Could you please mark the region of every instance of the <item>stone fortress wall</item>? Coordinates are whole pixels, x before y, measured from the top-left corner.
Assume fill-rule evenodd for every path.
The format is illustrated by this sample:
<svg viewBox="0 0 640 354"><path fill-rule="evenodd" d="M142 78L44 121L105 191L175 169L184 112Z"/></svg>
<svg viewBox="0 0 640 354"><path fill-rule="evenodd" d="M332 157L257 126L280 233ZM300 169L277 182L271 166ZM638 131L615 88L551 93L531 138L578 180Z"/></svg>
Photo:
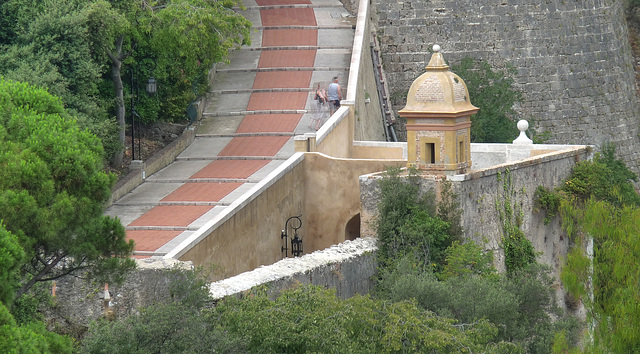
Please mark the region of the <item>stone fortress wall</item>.
<svg viewBox="0 0 640 354"><path fill-rule="evenodd" d="M600 145L609 141L616 143L619 155L636 172L640 172L640 140L638 136L638 100L632 56L622 1L610 0L547 0L543 1L509 0L496 1L482 0L435 0L407 1L373 0L372 15L380 43L383 63L392 97L403 100L413 80L423 73L433 44L439 44L449 63L455 65L468 56L486 60L495 68L501 68L508 63L516 67L516 88L524 92L524 101L518 109L519 117L533 122L532 127L539 133L549 131L552 137L547 143ZM394 109L403 109L403 101Z"/></svg>

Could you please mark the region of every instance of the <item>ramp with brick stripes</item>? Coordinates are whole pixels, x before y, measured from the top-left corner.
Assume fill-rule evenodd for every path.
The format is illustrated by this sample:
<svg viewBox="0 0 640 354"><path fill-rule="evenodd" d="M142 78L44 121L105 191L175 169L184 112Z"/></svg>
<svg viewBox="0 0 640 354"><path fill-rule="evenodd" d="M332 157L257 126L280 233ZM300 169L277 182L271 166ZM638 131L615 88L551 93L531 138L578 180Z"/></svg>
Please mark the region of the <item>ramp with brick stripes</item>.
<svg viewBox="0 0 640 354"><path fill-rule="evenodd" d="M136 241L134 256L140 258L164 255L252 187L294 153L294 136L316 131L310 124L311 116L317 113L312 94L317 83L328 84L334 76L339 76L341 85L346 92L355 21L337 0L258 0L245 2L247 10L242 12L253 24L252 46L232 52L229 65L220 65L217 69L203 119L198 125L196 139L171 165L146 179L144 183L116 202L107 211L107 215L118 216L126 227L128 238Z"/></svg>

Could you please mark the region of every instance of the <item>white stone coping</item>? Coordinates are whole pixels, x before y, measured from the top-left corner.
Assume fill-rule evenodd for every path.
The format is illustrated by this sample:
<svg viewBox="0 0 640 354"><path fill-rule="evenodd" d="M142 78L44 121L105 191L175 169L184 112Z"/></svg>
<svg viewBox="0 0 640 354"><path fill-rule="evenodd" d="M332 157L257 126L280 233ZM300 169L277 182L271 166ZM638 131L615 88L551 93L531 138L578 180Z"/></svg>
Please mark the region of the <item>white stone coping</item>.
<svg viewBox="0 0 640 354"><path fill-rule="evenodd" d="M328 248L298 257L292 258L285 258L271 265L263 266L235 276L209 284L210 295L215 299L219 299L228 296L234 295L249 290L256 286L284 279L290 278L298 274L303 274L319 267L326 266L331 264L344 262L352 258L362 255L367 252L377 251L376 238L371 237L367 237L341 243Z"/></svg>
<svg viewBox="0 0 640 354"><path fill-rule="evenodd" d="M402 149L402 159L407 160L408 158L408 150L406 142L396 142L374 141L354 141L353 144L354 146L367 147L393 148L398 148Z"/></svg>
<svg viewBox="0 0 640 354"><path fill-rule="evenodd" d="M531 156L513 161L507 161L484 168L480 169L475 169L465 174L451 175L446 178L451 181L461 181L470 180L486 176L493 175L506 170L514 170L539 164L550 161L558 160L584 152L589 153L589 160L592 156L593 146L589 145L517 145L507 144L485 144L487 145L506 145L505 149L521 149L527 152L538 150L553 150L553 151L535 156ZM493 152L505 152L503 151L484 151L488 153Z"/></svg>
<svg viewBox="0 0 640 354"><path fill-rule="evenodd" d="M369 45L369 40L365 40L369 34L365 32L366 27L369 16L368 17L369 9L369 0L360 0L359 2L356 26L355 30L350 68L349 69L349 87L346 96L346 101L355 102L356 98L357 90L359 83L358 81L362 57L363 50L366 50L365 43Z"/></svg>
<svg viewBox="0 0 640 354"><path fill-rule="evenodd" d="M537 150L562 150L569 149L575 147L582 147L587 145L577 145L555 144L531 144L523 145L507 143L471 143L471 152L494 152L496 153L505 152L509 149L525 149L534 151Z"/></svg>
<svg viewBox="0 0 640 354"><path fill-rule="evenodd" d="M262 180L233 202L226 208L174 248L167 253L163 258L173 258L177 259L184 254L226 221L228 220L276 182L304 160L304 153L299 152L293 155L269 174Z"/></svg>

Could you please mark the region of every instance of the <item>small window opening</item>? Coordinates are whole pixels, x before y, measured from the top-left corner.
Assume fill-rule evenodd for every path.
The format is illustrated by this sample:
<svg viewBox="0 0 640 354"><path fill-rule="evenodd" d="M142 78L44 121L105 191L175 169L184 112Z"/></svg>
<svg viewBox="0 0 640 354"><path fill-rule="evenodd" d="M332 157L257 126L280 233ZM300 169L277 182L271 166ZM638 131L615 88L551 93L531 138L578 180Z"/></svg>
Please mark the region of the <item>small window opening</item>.
<svg viewBox="0 0 640 354"><path fill-rule="evenodd" d="M425 163L432 163L432 164L436 162L435 155L435 143L427 143L425 144L425 148L424 155Z"/></svg>

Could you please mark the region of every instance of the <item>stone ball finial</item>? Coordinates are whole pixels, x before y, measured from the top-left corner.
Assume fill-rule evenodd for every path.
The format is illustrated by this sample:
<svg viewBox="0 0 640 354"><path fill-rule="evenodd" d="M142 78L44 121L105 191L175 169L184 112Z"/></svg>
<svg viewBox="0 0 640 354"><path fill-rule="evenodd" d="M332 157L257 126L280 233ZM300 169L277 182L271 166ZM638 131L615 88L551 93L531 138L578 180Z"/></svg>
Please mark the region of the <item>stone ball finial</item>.
<svg viewBox="0 0 640 354"><path fill-rule="evenodd" d="M533 141L527 137L525 132L529 127L529 123L525 120L519 120L517 124L517 128L519 129L520 133L518 137L518 138L513 141L513 144L533 144Z"/></svg>
<svg viewBox="0 0 640 354"><path fill-rule="evenodd" d="M529 122L523 119L521 120L519 120L517 124L517 127L521 132L526 131L529 127Z"/></svg>
<svg viewBox="0 0 640 354"><path fill-rule="evenodd" d="M433 44L432 50L433 48L433 52L438 53L441 51L441 47L439 45L435 44L434 46Z"/></svg>

